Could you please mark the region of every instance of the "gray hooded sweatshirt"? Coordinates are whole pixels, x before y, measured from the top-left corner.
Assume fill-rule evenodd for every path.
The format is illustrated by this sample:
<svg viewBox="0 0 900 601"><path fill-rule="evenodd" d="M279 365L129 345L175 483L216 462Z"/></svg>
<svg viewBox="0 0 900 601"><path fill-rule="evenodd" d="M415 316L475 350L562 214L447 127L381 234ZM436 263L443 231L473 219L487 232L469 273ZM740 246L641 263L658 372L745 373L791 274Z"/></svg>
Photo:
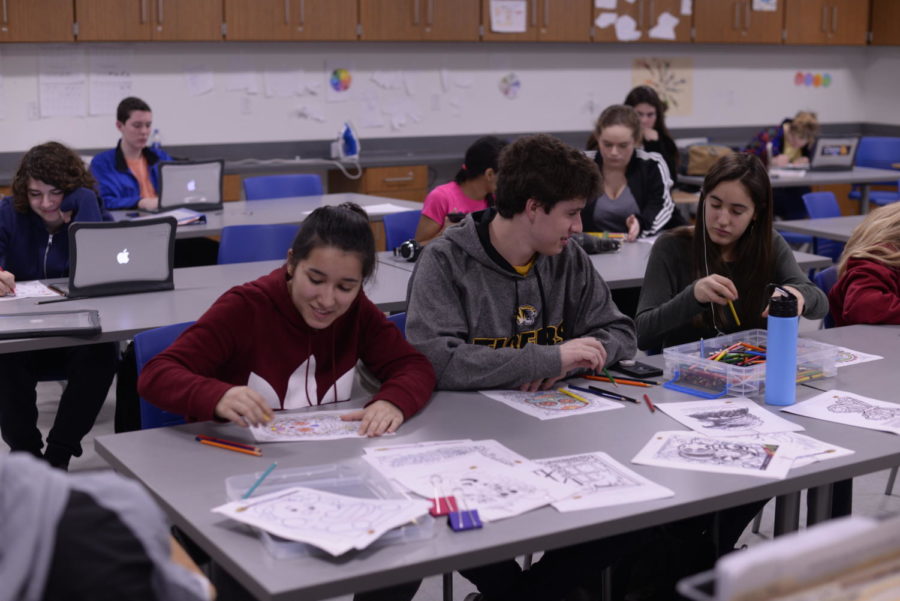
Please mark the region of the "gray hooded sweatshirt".
<svg viewBox="0 0 900 601"><path fill-rule="evenodd" d="M467 216L459 226L451 228L427 246L419 258L409 285L406 334L409 341L432 362L438 379L438 388L452 390L502 388L516 388L527 382L558 376L562 368L560 351L553 346L575 338L594 337L603 344L608 353L607 365L632 356L637 352L634 323L618 310L611 298L609 289L578 244L570 242L560 254L553 256L538 255L533 266L525 276L516 273L487 242L493 258L481 240L487 236L487 225L494 213L489 210Z"/></svg>

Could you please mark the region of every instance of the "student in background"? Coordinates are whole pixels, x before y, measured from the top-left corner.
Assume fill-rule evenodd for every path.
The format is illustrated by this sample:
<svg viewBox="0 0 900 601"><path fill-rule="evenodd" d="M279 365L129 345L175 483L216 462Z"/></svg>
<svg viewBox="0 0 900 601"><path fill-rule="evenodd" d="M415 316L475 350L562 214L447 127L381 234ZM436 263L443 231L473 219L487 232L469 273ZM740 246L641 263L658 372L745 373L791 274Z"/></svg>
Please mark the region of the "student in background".
<svg viewBox="0 0 900 601"><path fill-rule="evenodd" d="M829 293L831 312L837 326L857 324L900 324L900 203L895 203L873 210L853 232L838 263L838 280Z"/></svg>
<svg viewBox="0 0 900 601"><path fill-rule="evenodd" d="M149 148L148 144L152 131L152 113L148 104L137 97L127 97L118 104L116 127L122 136L116 148L105 151L95 156L91 162L90 168L99 185L101 199L107 209L120 209L137 208L145 210L156 210L159 205L158 193L159 187L159 162L173 160L162 148Z"/></svg>
<svg viewBox="0 0 900 601"><path fill-rule="evenodd" d="M595 195L600 182L597 168L585 155L547 135L522 137L505 148L500 158L495 207L475 214L428 245L417 262L409 290L407 337L434 365L440 389L475 390L486 388L516 388L529 391L552 388L558 380L576 371L597 369L634 355L635 345L632 321L616 310L607 287L582 249L570 239L581 230L580 212L587 199ZM626 552L618 537L548 552L524 573L513 559L460 572L477 586L485 601L513 599L519 601L557 599Z"/></svg>
<svg viewBox="0 0 900 601"><path fill-rule="evenodd" d="M508 142L493 136L486 136L476 140L466 151L464 162L452 182L436 187L427 195L415 237L420 244L424 244L439 236L442 231L454 223L460 221L464 214L487 209L496 187L497 165L500 152Z"/></svg>
<svg viewBox="0 0 900 601"><path fill-rule="evenodd" d="M656 91L650 86L643 85L633 88L627 95L623 104L634 108L640 120L642 135L643 149L648 152L654 152L660 154L666 162L670 175L674 180L680 162L678 149L666 126L665 119L666 106L662 101Z"/></svg>
<svg viewBox="0 0 900 601"><path fill-rule="evenodd" d="M91 428L104 402L116 368L116 343L102 343L0 355L0 430L3 438L13 451L25 451L47 460L51 465L66 469L72 456L81 456L81 439ZM0 295L14 294L17 281L67 277L69 269L68 227L74 221L102 221L100 205L93 191L95 182L79 157L67 147L54 141L31 148L23 157L12 182L13 195L0 202ZM38 380L48 370L62 370L67 381L45 449L37 426L36 387Z"/></svg>
<svg viewBox="0 0 900 601"><path fill-rule="evenodd" d="M680 214L675 211L674 203L669 193L672 183L668 168L659 155L648 153L638 147L641 141L641 122L634 108L622 105L612 105L603 111L597 121L594 134L598 147L595 160L602 173L602 186L599 198L590 198L581 213L585 231L625 232L627 241L634 241L640 236L653 236L663 228L681 224Z"/></svg>

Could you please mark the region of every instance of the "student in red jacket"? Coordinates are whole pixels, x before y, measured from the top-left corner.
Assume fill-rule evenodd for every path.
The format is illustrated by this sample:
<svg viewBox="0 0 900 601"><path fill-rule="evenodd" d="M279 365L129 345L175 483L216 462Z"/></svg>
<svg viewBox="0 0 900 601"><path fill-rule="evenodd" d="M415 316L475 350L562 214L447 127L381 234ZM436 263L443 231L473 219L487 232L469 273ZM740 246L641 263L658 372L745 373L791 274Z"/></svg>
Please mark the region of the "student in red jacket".
<svg viewBox="0 0 900 601"><path fill-rule="evenodd" d="M838 266L838 280L829 293L830 309L837 326L856 324L900 324L900 203L894 203L878 209L869 214L853 232L846 245Z"/></svg>
<svg viewBox="0 0 900 601"><path fill-rule="evenodd" d="M282 267L254 281L228 290L192 327L146 365L139 380L139 394L159 407L194 420L221 419L241 425L258 425L272 419L271 409L289 409L349 400L357 361L361 360L383 384L364 409L350 413L346 419L361 420L360 433L373 437L394 430L424 406L435 386L434 370L426 358L414 349L361 290L375 268L374 240L364 210L349 203L336 207L320 207L304 221Z"/></svg>

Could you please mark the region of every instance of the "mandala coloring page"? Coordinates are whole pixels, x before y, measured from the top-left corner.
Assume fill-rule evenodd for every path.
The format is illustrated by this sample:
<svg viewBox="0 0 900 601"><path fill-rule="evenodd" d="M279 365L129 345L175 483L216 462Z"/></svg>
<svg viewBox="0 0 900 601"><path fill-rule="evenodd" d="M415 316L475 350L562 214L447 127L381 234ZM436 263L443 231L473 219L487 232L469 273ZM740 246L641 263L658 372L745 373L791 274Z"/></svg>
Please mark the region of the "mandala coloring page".
<svg viewBox="0 0 900 601"><path fill-rule="evenodd" d="M555 390L532 392L527 392L508 390L487 390L480 393L524 413L542 420L554 419L622 408L624 404L584 393L577 393L583 400L579 400Z"/></svg>
<svg viewBox="0 0 900 601"><path fill-rule="evenodd" d="M277 411L273 420L267 424L252 427L249 429L257 442L312 441L331 440L345 438L358 438L359 421L341 421L341 416L349 412L343 411L316 411L312 412L281 413Z"/></svg>
<svg viewBox="0 0 900 601"><path fill-rule="evenodd" d="M690 429L715 437L748 436L778 432L802 431L804 428L773 413L750 399L744 398L727 398L700 401L657 403L657 407L674 419Z"/></svg>
<svg viewBox="0 0 900 601"><path fill-rule="evenodd" d="M900 405L854 394L849 392L838 390L832 390L818 395L798 404L786 407L782 411L848 425L900 434Z"/></svg>

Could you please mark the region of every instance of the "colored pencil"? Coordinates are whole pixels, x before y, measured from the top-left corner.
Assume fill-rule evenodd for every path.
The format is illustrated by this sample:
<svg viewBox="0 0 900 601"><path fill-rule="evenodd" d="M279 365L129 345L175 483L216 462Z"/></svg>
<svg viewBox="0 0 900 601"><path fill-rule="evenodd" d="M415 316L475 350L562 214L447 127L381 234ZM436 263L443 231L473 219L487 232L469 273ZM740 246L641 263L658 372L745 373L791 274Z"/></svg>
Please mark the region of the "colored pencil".
<svg viewBox="0 0 900 601"><path fill-rule="evenodd" d="M199 442L206 445L217 447L223 449L246 454L257 456L261 456L262 454L261 450L251 450L231 445L223 444L203 439L202 438Z"/></svg>
<svg viewBox="0 0 900 601"><path fill-rule="evenodd" d="M195 440L207 440L213 442L239 447L244 449L257 451L260 450L258 447L241 442L218 438L200 434L195 436Z"/></svg>
<svg viewBox="0 0 900 601"><path fill-rule="evenodd" d="M609 380L614 386L618 388L617 380L613 378L605 367L603 367L602 370L604 376L609 379Z"/></svg>
<svg viewBox="0 0 900 601"><path fill-rule="evenodd" d="M658 382L650 379L634 377L632 376L617 376L616 381L620 383L631 383L635 382L650 385L658 385Z"/></svg>
<svg viewBox="0 0 900 601"><path fill-rule="evenodd" d="M263 481L277 466L277 462L273 462L257 479L250 488L246 491L242 497L242 499L249 498L252 494L259 486Z"/></svg>
<svg viewBox="0 0 900 601"><path fill-rule="evenodd" d="M615 400L622 401L626 401L636 403L641 402L636 399L597 387L589 386L592 392L601 396Z"/></svg>
<svg viewBox="0 0 900 601"><path fill-rule="evenodd" d="M651 413L655 413L656 409L650 398L648 394L644 394L643 397Z"/></svg>
<svg viewBox="0 0 900 601"><path fill-rule="evenodd" d="M602 396L588 388L569 384L568 387L574 390L576 390L580 392L591 394L598 396Z"/></svg>
<svg viewBox="0 0 900 601"><path fill-rule="evenodd" d="M741 326L741 323L732 301L730 299L727 304L731 312L735 322L737 326Z"/></svg>
<svg viewBox="0 0 900 601"><path fill-rule="evenodd" d="M557 389L559 392L568 396L585 404L589 404L589 401L582 397L564 388Z"/></svg>
<svg viewBox="0 0 900 601"><path fill-rule="evenodd" d="M626 379L618 378L615 380L601 376L592 376L588 375L583 377L587 379L598 381L607 382L617 382L623 384L632 386L645 387L650 387L653 385L649 383L631 379Z"/></svg>

